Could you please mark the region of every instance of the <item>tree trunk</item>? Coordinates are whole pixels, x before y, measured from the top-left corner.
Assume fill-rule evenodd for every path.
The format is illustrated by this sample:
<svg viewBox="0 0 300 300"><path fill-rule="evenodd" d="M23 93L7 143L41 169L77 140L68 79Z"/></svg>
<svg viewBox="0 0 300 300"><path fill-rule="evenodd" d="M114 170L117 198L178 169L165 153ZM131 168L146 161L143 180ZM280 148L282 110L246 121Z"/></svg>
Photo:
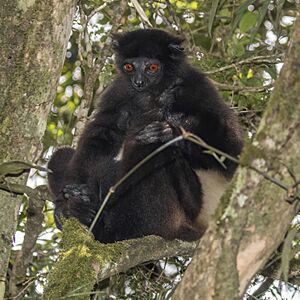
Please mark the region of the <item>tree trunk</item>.
<svg viewBox="0 0 300 300"><path fill-rule="evenodd" d="M251 279L264 265L269 257L282 241L291 221L299 209L299 186L293 186L299 178L300 170L300 128L299 124L300 108L300 19L298 15L294 28L291 44L286 56L285 64L277 81L268 106L262 120L255 140L252 144L246 146L241 159L243 164L254 166L282 183L282 188L269 181L254 171L246 167L239 168L231 187L223 197L221 206L200 243L196 253L173 297L174 300L189 299L217 299L224 300L241 299ZM287 203L289 198L295 201L291 204Z"/></svg>
<svg viewBox="0 0 300 300"><path fill-rule="evenodd" d="M68 40L70 35L73 17L75 10L75 0L60 1L56 0L47 1L35 0L5 0L1 2L0 17L0 39L1 43L0 60L0 89L1 93L0 108L0 162L14 160L36 161L40 156L42 149L41 139L44 133L51 103L55 95L57 83L64 60ZM12 196L6 192L0 190L0 299L4 298L5 284L5 279L10 253L12 238L16 225L20 199ZM18 183L25 183L26 177L16 179ZM5 178L0 178L1 182Z"/></svg>

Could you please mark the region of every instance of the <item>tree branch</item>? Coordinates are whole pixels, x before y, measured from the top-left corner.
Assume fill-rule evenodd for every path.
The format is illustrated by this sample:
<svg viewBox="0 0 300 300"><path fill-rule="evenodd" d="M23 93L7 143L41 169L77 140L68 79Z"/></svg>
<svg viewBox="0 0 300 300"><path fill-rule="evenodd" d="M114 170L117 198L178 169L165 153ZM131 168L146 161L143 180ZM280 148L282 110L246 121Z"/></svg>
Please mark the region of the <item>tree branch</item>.
<svg viewBox="0 0 300 300"><path fill-rule="evenodd" d="M142 263L153 260L157 260L166 257L192 255L197 245L197 242L190 243L178 240L168 241L156 236L148 236L140 239L128 240L111 244L102 244L94 240L93 236L89 234L88 230L84 227L76 219L69 219L64 223L63 238L63 244L64 248L59 260L48 276L49 281L44 293L44 299L49 300L63 299L77 295L77 299L85 299L90 293L95 283L118 273L124 272L133 267ZM69 274L75 274L72 278ZM79 298L79 294L84 296Z"/></svg>
<svg viewBox="0 0 300 300"><path fill-rule="evenodd" d="M177 240L167 241L160 237L156 236L148 236L140 239L130 240L125 242L128 246L127 252L120 256L116 262L108 262L106 266L102 269L98 268L100 272L98 274L98 281L102 280L109 277L122 272L125 272L131 268L139 265L145 262L161 259L165 257L184 256L193 256L195 250L198 242L188 242Z"/></svg>
<svg viewBox="0 0 300 300"><path fill-rule="evenodd" d="M243 86L231 85L220 83L211 79L210 79L217 88L221 91L232 91L236 93L242 92L245 93L258 93L265 92L273 88L273 83L258 87L249 87Z"/></svg>
<svg viewBox="0 0 300 300"><path fill-rule="evenodd" d="M35 189L31 189L28 206L27 213L27 220L25 226L25 232L24 239L21 250L17 252L15 259L13 263L11 273L10 272L9 289L13 295L17 295L13 298L16 300L23 299L23 293L26 292L26 288L20 291L19 288L21 286L27 281L26 274L28 268L32 261L33 254L33 250L35 246L39 235L43 229L42 225L44 218L43 210L44 208L45 199L43 195L48 193L48 189L47 186L40 186Z"/></svg>
<svg viewBox="0 0 300 300"><path fill-rule="evenodd" d="M284 201L287 197L286 191L259 178L252 170L245 168L239 168L230 188L222 198L222 202L201 241L195 255L175 293L172 299L212 299L216 300L241 299L251 279L265 264L268 258L283 240L291 221L299 210L299 202L295 201L292 206ZM300 144L299 137L300 133L299 120L300 111L299 92L300 70L299 66L300 44L300 20L298 16L294 26L294 32L291 44L287 54L284 66L277 81L267 108L263 117L253 146L247 145L242 154L248 161L249 166L253 162L261 166L276 177L284 178L286 186L292 186L295 182L289 174L285 165L293 168L295 174L300 174ZM260 151L253 151L258 144ZM269 161L267 166L265 158Z"/></svg>
<svg viewBox="0 0 300 300"><path fill-rule="evenodd" d="M278 55L258 56L252 57L236 62L234 62L230 64L219 68L214 70L203 72L208 75L209 75L221 72L232 68L237 68L235 67L247 64L275 64L281 62L284 56L284 54L276 54Z"/></svg>

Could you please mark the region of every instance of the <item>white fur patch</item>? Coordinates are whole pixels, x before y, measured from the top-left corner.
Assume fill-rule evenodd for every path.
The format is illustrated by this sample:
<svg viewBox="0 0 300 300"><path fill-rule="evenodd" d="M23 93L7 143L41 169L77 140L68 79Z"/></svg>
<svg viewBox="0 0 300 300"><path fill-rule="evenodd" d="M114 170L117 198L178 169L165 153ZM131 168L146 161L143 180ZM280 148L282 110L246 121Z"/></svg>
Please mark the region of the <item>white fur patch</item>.
<svg viewBox="0 0 300 300"><path fill-rule="evenodd" d="M123 143L118 153L114 158L115 161L121 161L123 159L124 149L124 145Z"/></svg>
<svg viewBox="0 0 300 300"><path fill-rule="evenodd" d="M202 203L202 207L197 219L200 224L207 227L210 219L217 207L220 199L227 187L229 182L226 178L217 171L209 170L200 170L195 172L198 176L202 186L203 196Z"/></svg>

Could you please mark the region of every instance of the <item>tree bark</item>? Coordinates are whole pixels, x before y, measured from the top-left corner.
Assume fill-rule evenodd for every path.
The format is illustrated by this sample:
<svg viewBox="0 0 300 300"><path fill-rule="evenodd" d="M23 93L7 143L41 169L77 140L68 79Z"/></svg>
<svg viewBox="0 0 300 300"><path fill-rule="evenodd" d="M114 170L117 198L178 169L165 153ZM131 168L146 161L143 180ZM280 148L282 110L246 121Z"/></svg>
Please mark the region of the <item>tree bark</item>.
<svg viewBox="0 0 300 300"><path fill-rule="evenodd" d="M265 179L254 171L246 167L239 169L230 188L223 197L215 217L202 239L190 265L185 274L173 297L174 300L189 299L217 299L224 300L241 299L251 279L264 265L269 257L282 241L291 221L299 210L299 185L295 186L295 181L299 181L300 167L300 128L299 124L300 108L299 96L300 92L300 19L298 15L289 49L286 56L285 64L277 81L268 106L262 119L255 141L250 145L246 146L241 158L243 165L254 166L283 183L287 190ZM288 203L289 198L295 201L291 204Z"/></svg>
<svg viewBox="0 0 300 300"><path fill-rule="evenodd" d="M60 1L56 0L47 1L37 0L5 0L1 2L0 17L0 39L1 43L0 60L0 89L1 93L0 110L0 162L14 160L36 161L40 156L42 149L41 139L44 133L51 103L55 95L57 82L62 68L75 10L75 0ZM5 280L12 240L12 236L15 231L20 200L4 191L0 191L0 299L3 299L5 290ZM26 178L24 176L17 179L16 183L25 183ZM0 178L0 181L11 180L11 178Z"/></svg>

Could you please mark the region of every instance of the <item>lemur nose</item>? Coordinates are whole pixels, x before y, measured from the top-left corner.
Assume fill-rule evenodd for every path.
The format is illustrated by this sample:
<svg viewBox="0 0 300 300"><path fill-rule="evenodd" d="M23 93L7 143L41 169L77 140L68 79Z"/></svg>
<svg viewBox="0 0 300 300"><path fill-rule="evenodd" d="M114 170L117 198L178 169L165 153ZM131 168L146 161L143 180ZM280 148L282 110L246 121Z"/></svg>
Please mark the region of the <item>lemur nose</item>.
<svg viewBox="0 0 300 300"><path fill-rule="evenodd" d="M144 81L142 80L135 80L134 83L136 87L142 87L144 85Z"/></svg>

